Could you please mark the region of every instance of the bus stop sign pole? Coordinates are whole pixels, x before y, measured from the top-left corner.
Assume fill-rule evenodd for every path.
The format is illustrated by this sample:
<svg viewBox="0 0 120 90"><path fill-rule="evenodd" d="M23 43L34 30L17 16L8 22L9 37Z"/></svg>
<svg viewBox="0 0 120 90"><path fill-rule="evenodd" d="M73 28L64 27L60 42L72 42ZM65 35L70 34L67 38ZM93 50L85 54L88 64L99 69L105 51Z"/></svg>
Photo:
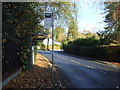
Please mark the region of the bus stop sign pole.
<svg viewBox="0 0 120 90"><path fill-rule="evenodd" d="M53 11L52 13L52 77L54 80L54 24L53 15Z"/></svg>
<svg viewBox="0 0 120 90"><path fill-rule="evenodd" d="M51 74L53 79L54 79L54 24L53 15L53 11L51 12L45 12L44 26L44 28L51 28L52 26L52 70Z"/></svg>

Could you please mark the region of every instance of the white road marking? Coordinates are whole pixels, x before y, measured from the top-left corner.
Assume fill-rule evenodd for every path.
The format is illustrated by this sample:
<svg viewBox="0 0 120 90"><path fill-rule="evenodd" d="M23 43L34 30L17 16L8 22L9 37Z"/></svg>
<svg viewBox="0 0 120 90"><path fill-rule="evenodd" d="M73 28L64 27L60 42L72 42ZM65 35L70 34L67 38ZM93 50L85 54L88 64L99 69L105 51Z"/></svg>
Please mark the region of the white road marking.
<svg viewBox="0 0 120 90"><path fill-rule="evenodd" d="M99 64L106 65L98 62L92 61L88 61L90 62Z"/></svg>
<svg viewBox="0 0 120 90"><path fill-rule="evenodd" d="M106 72L96 69L95 68L88 65L82 64L79 62L72 60L69 61L79 64L88 68L89 68L99 71L99 72L106 73Z"/></svg>
<svg viewBox="0 0 120 90"><path fill-rule="evenodd" d="M95 69L95 68L88 65L83 64L75 60L71 60L68 58L68 56L58 54L54 53L55 56L59 57L64 59L69 60L72 62L73 62L80 65L84 66L88 68L93 69L97 71L101 72L105 74L107 72L105 72L101 70ZM93 63L102 64L97 62L92 61L88 61ZM50 51L50 53L51 53L51 52ZM56 54L57 55L55 55L55 54ZM64 57L61 57L62 56ZM72 58L73 58L73 57L72 56ZM76 59L76 58L75 57L75 59ZM77 58L77 60L78 60L78 59Z"/></svg>

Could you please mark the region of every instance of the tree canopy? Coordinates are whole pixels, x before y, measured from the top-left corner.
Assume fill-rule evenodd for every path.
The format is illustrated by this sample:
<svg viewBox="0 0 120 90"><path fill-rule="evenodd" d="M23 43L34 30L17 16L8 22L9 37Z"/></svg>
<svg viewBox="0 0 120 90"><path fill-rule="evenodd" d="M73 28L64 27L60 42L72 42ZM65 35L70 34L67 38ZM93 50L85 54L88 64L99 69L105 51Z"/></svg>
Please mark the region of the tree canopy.
<svg viewBox="0 0 120 90"><path fill-rule="evenodd" d="M72 41L76 39L77 39L78 35L78 33L77 29L78 31L77 24L74 18L72 18L69 24L68 29L68 36L67 37L68 41Z"/></svg>
<svg viewBox="0 0 120 90"><path fill-rule="evenodd" d="M105 26L105 31L100 32L99 35L101 38L102 36L101 40L105 43L103 44L113 44L111 43L115 44L119 44L120 42L120 31L119 27L120 29L119 21L120 17L119 19L120 12L119 14L120 10L119 12L120 8L120 3L118 2L108 2L110 3L106 3L106 7L105 11L106 9L105 14L107 11L107 15L104 17L106 18L105 21L107 24L106 28Z"/></svg>
<svg viewBox="0 0 120 90"><path fill-rule="evenodd" d="M3 67L5 72L3 73L7 72L7 67L9 67L11 69L12 66L9 66L14 63L13 67L17 69L19 67L25 68L29 69L28 68L30 64L31 52L31 40L30 38L32 33L39 32L35 29L38 23L38 19L36 19L40 16L36 13L35 12L34 8L38 5L37 3L33 3L27 2L26 3L22 2L10 2L4 3L6 2L2 3L2 12L3 10L2 17L2 30L3 28L2 35L2 42L3 48L2 46L3 52Z"/></svg>
<svg viewBox="0 0 120 90"><path fill-rule="evenodd" d="M56 40L60 42L64 41L66 37L65 36L65 29L60 27L56 27L55 30L55 36Z"/></svg>

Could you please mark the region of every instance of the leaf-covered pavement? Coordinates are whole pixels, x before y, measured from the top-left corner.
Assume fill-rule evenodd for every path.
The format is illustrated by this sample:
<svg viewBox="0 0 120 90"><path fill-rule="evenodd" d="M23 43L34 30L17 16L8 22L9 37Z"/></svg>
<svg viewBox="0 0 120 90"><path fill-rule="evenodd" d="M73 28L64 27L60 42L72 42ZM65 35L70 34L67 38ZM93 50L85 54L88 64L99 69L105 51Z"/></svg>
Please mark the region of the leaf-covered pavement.
<svg viewBox="0 0 120 90"><path fill-rule="evenodd" d="M60 78L61 80L61 78L57 69L56 67L54 71L55 73L55 77L54 81L53 78L51 76L51 69L52 71L51 67L51 63L49 61L45 60L41 54L37 54L36 59L36 61L34 65L32 70L28 71L24 72L26 71L20 73L20 74L9 83L3 88L17 88L15 89L20 88L64 88L64 86L61 81Z"/></svg>

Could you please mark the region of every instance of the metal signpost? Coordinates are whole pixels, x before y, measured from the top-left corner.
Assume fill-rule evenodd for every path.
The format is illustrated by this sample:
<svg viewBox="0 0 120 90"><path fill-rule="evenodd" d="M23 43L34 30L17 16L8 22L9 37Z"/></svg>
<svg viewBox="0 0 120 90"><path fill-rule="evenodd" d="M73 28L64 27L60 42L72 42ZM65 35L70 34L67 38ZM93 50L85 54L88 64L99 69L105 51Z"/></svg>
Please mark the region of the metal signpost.
<svg viewBox="0 0 120 90"><path fill-rule="evenodd" d="M53 11L52 14L52 76L54 80L54 60L53 62L54 58L54 24L53 15Z"/></svg>
<svg viewBox="0 0 120 90"><path fill-rule="evenodd" d="M44 28L51 28L52 26L52 74L51 72L52 75L53 80L54 78L54 23L53 16L53 12L48 11L50 12L45 12L44 17Z"/></svg>

